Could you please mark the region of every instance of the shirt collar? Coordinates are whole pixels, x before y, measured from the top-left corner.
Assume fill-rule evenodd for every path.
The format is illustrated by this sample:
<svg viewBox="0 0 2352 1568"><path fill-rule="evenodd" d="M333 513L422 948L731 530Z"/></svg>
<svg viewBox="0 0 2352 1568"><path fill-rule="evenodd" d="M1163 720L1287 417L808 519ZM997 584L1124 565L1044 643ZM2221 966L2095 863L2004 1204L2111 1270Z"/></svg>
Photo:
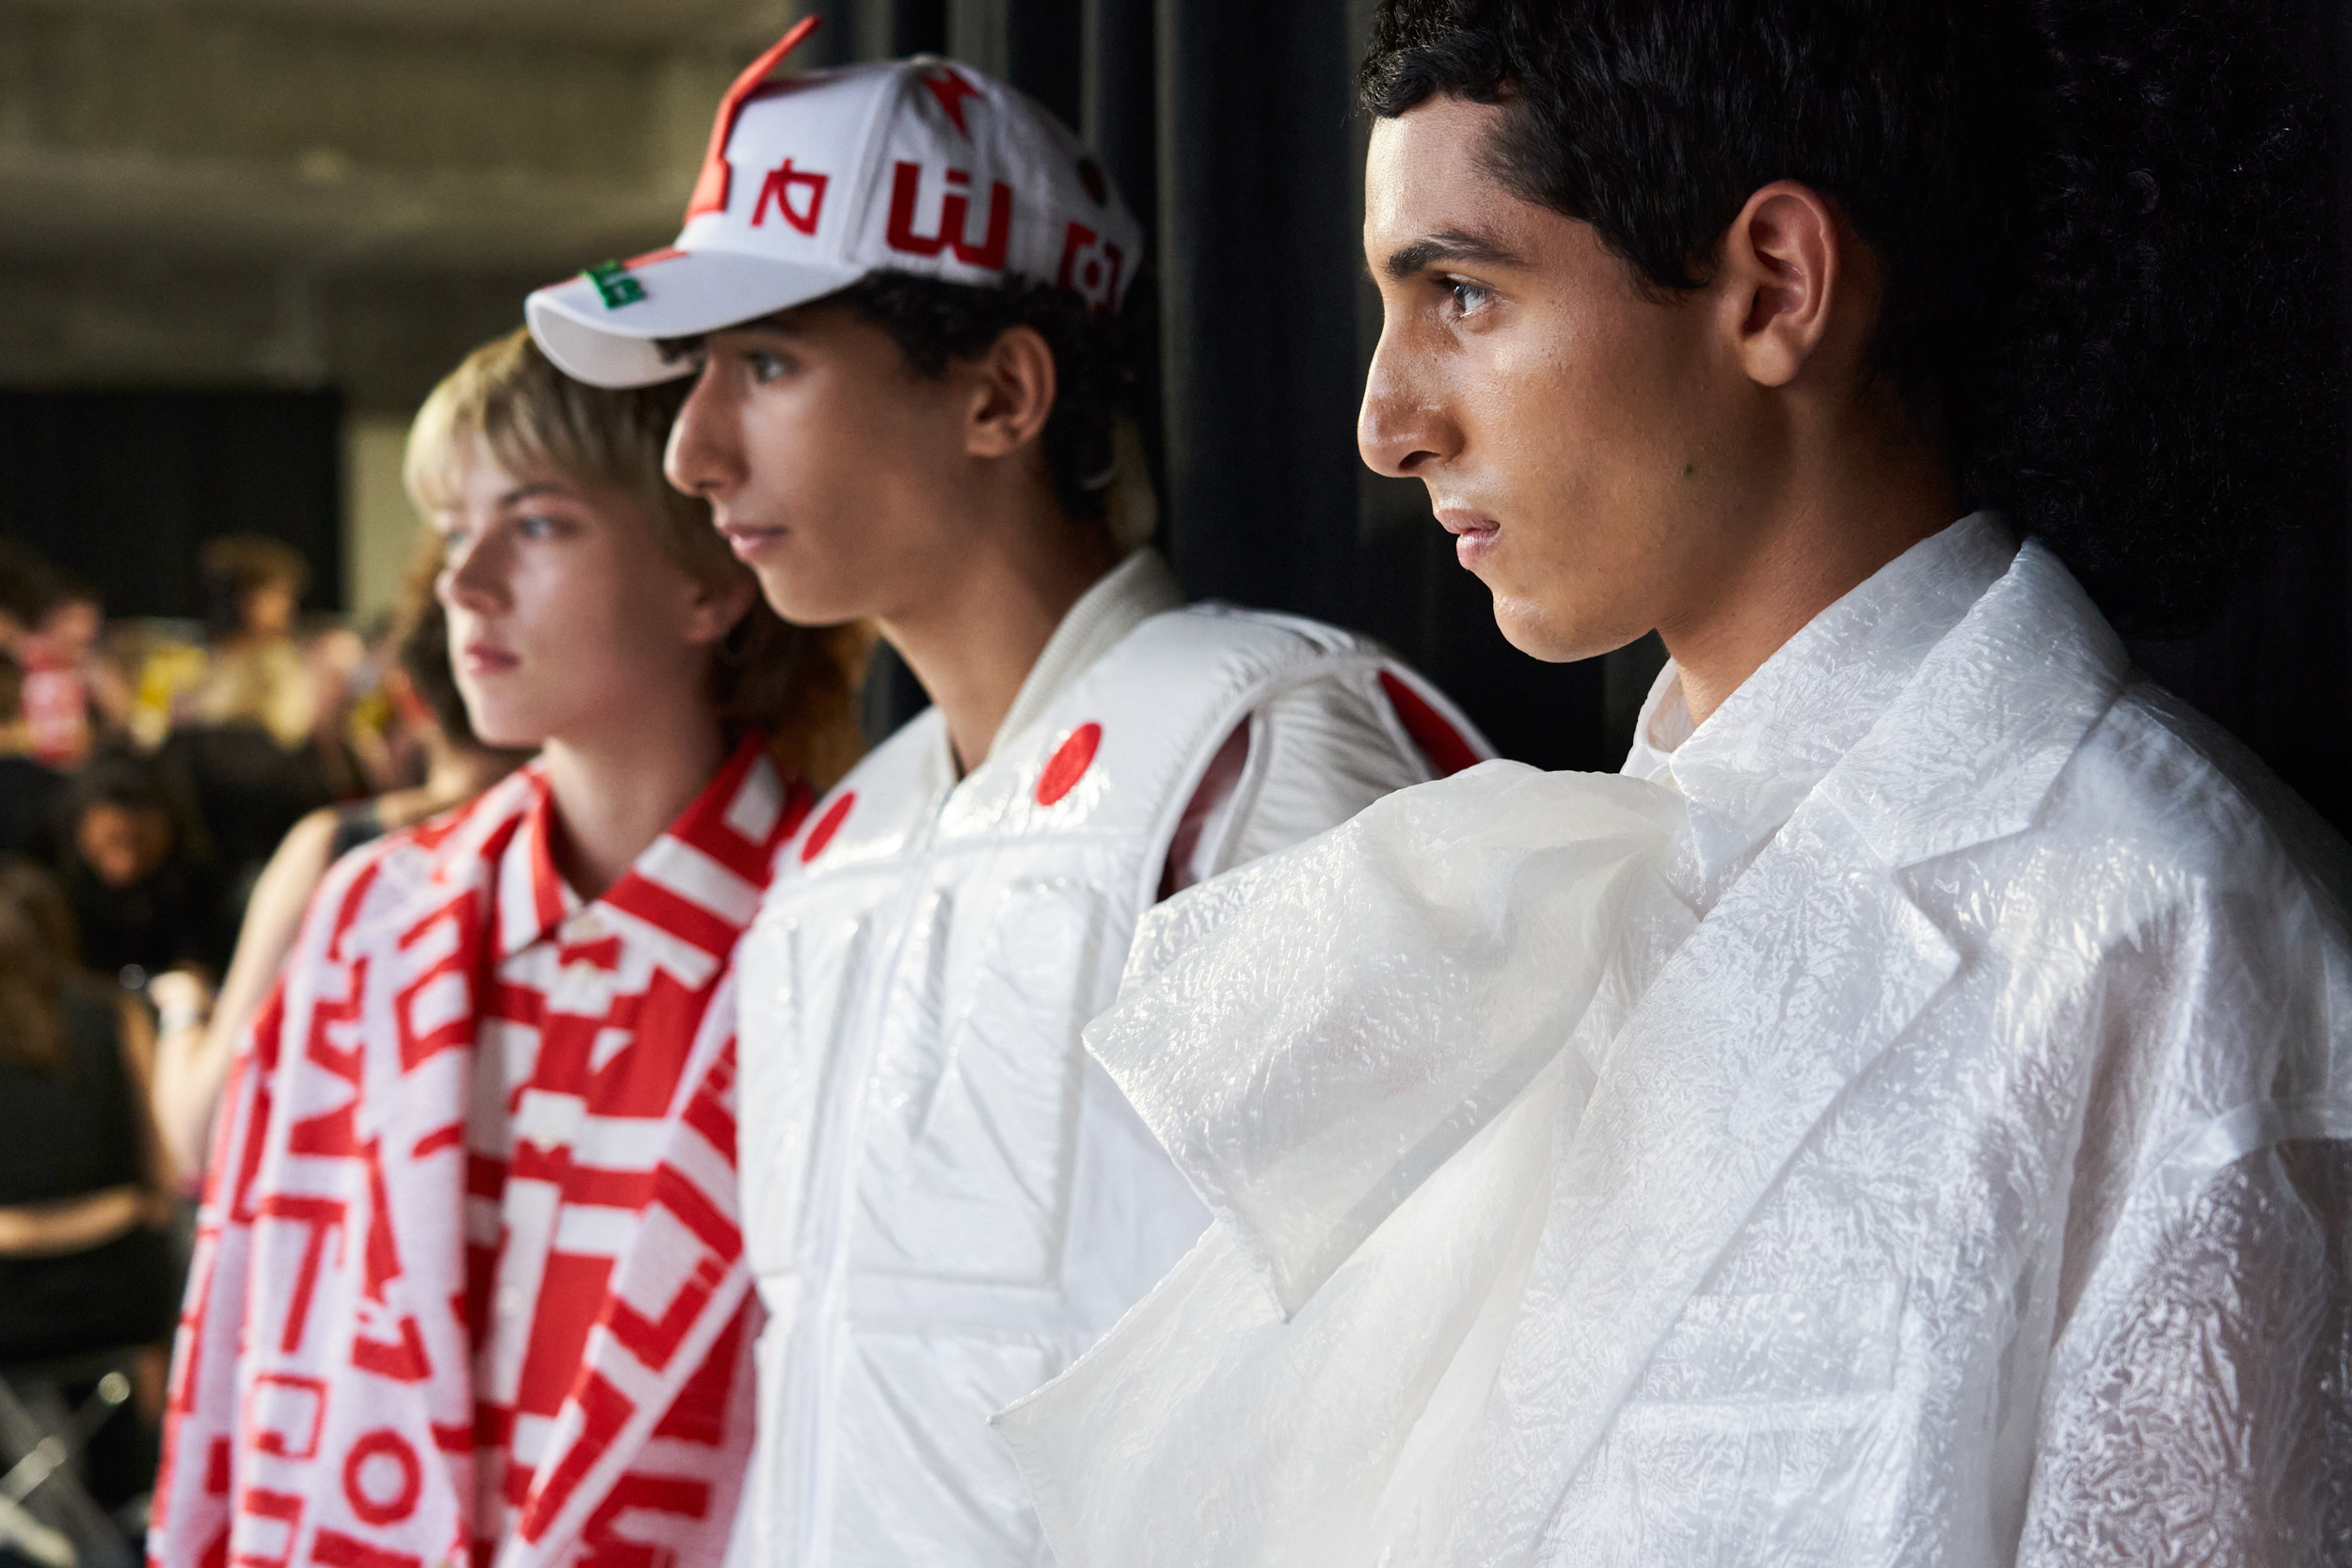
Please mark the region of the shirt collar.
<svg viewBox="0 0 2352 1568"><path fill-rule="evenodd" d="M1692 727L1676 666L1667 664L1645 703L1624 772L1673 784L1686 797L1698 873L1709 881L1781 827L1816 785L1876 723L1933 648L2009 567L2017 546L1996 515L1978 512L1918 543L1815 617L1751 674L1703 724Z"/></svg>
<svg viewBox="0 0 2352 1568"><path fill-rule="evenodd" d="M552 854L553 808L544 763L532 763L525 770L531 795L521 821L500 853L495 877L497 959L501 962L563 928L585 911L609 911L619 918L592 922L601 937L635 923L649 923L723 959L754 913L775 849L806 811L805 789L787 790L765 752L767 736L750 732L703 790L615 883L593 900L583 900L558 873Z"/></svg>
<svg viewBox="0 0 2352 1568"><path fill-rule="evenodd" d="M1146 620L1183 604L1182 592L1161 555L1146 546L1136 550L1084 593L1061 620L1024 682L991 743L988 756L994 757L1028 728L1082 673Z"/></svg>

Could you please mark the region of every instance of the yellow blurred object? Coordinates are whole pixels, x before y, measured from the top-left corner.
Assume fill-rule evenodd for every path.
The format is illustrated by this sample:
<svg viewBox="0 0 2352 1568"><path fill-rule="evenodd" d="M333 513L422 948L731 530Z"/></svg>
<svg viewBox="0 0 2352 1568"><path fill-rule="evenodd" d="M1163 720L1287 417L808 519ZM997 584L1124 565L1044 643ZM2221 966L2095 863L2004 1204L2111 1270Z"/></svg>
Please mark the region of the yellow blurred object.
<svg viewBox="0 0 2352 1568"><path fill-rule="evenodd" d="M208 668L207 655L201 646L175 641L155 642L139 662L131 727L134 737L142 748L151 749L161 744L170 727L174 706L181 694L201 684Z"/></svg>

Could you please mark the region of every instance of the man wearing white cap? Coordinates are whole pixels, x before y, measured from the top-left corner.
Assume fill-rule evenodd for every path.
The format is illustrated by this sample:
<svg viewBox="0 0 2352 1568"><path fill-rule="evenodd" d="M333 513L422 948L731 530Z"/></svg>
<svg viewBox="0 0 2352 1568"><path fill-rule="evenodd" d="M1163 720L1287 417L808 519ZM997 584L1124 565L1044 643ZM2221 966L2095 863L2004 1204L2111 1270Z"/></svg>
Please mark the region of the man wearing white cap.
<svg viewBox="0 0 2352 1568"><path fill-rule="evenodd" d="M1082 1025L1111 1000L1136 920L1160 896L1335 825L1387 792L1475 762L1486 748L1443 698L1363 639L1296 618L1181 605L1173 578L1149 547L1149 493L1116 435L1124 373L1118 314L1139 261L1139 229L1072 134L1031 103L966 67L930 57L768 81L797 32L749 69L727 94L676 245L532 295L530 325L549 356L580 378L614 386L696 373L669 450L673 483L711 499L719 525L787 619L820 625L870 617L935 702L844 780L790 844L738 962L741 991L740 1163L748 1251L770 1318L758 1350L760 1433L734 1558L795 1566L1050 1562L1018 1473L988 1418L1065 1368L1193 1244L1207 1215L1138 1117L1079 1042Z"/></svg>

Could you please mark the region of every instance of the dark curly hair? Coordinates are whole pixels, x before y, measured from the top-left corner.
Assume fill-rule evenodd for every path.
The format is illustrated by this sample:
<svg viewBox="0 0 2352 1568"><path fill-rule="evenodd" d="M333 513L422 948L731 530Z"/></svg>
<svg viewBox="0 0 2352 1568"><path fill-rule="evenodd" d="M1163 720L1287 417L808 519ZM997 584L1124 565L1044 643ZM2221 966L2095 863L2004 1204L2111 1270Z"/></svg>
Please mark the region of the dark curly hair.
<svg viewBox="0 0 2352 1568"><path fill-rule="evenodd" d="M1885 266L1874 361L1944 448L1966 506L1997 506L2064 558L2121 628L2149 634L2192 630L2218 610L2248 554L2274 527L2342 515L2344 388L2333 225L2334 125L2324 76L2334 43L2312 0L1383 0L1359 83L1367 108L1391 118L1437 93L1505 106L1487 164L1506 189L1591 225L1648 287L1666 296L1704 283L1718 238L1755 189L1778 178L1798 181L1834 199Z"/></svg>
<svg viewBox="0 0 2352 1568"><path fill-rule="evenodd" d="M953 360L975 360L1010 327L1025 325L1039 332L1053 352L1057 376L1057 398L1040 439L1062 511L1075 520L1103 519L1113 463L1115 421L1126 411L1132 374L1125 331L1120 320L1091 310L1078 295L1042 283L1009 281L994 288L962 284L891 271L874 272L829 298L888 333L918 373L936 380Z"/></svg>

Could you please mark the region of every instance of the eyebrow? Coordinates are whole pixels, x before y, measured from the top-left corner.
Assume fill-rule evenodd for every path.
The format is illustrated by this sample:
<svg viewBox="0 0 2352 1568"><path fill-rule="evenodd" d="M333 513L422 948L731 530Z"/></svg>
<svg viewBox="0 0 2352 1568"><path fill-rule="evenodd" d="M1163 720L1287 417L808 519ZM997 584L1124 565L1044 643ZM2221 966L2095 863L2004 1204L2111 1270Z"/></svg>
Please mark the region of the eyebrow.
<svg viewBox="0 0 2352 1568"><path fill-rule="evenodd" d="M503 494L497 502L500 507L508 507L532 499L564 493L564 487L546 482L535 482L518 486Z"/></svg>
<svg viewBox="0 0 2352 1568"><path fill-rule="evenodd" d="M1391 252L1384 266L1391 280L1406 281L1438 261L1470 261L1497 266L1520 267L1525 264L1517 254L1495 240L1462 230L1449 228Z"/></svg>

